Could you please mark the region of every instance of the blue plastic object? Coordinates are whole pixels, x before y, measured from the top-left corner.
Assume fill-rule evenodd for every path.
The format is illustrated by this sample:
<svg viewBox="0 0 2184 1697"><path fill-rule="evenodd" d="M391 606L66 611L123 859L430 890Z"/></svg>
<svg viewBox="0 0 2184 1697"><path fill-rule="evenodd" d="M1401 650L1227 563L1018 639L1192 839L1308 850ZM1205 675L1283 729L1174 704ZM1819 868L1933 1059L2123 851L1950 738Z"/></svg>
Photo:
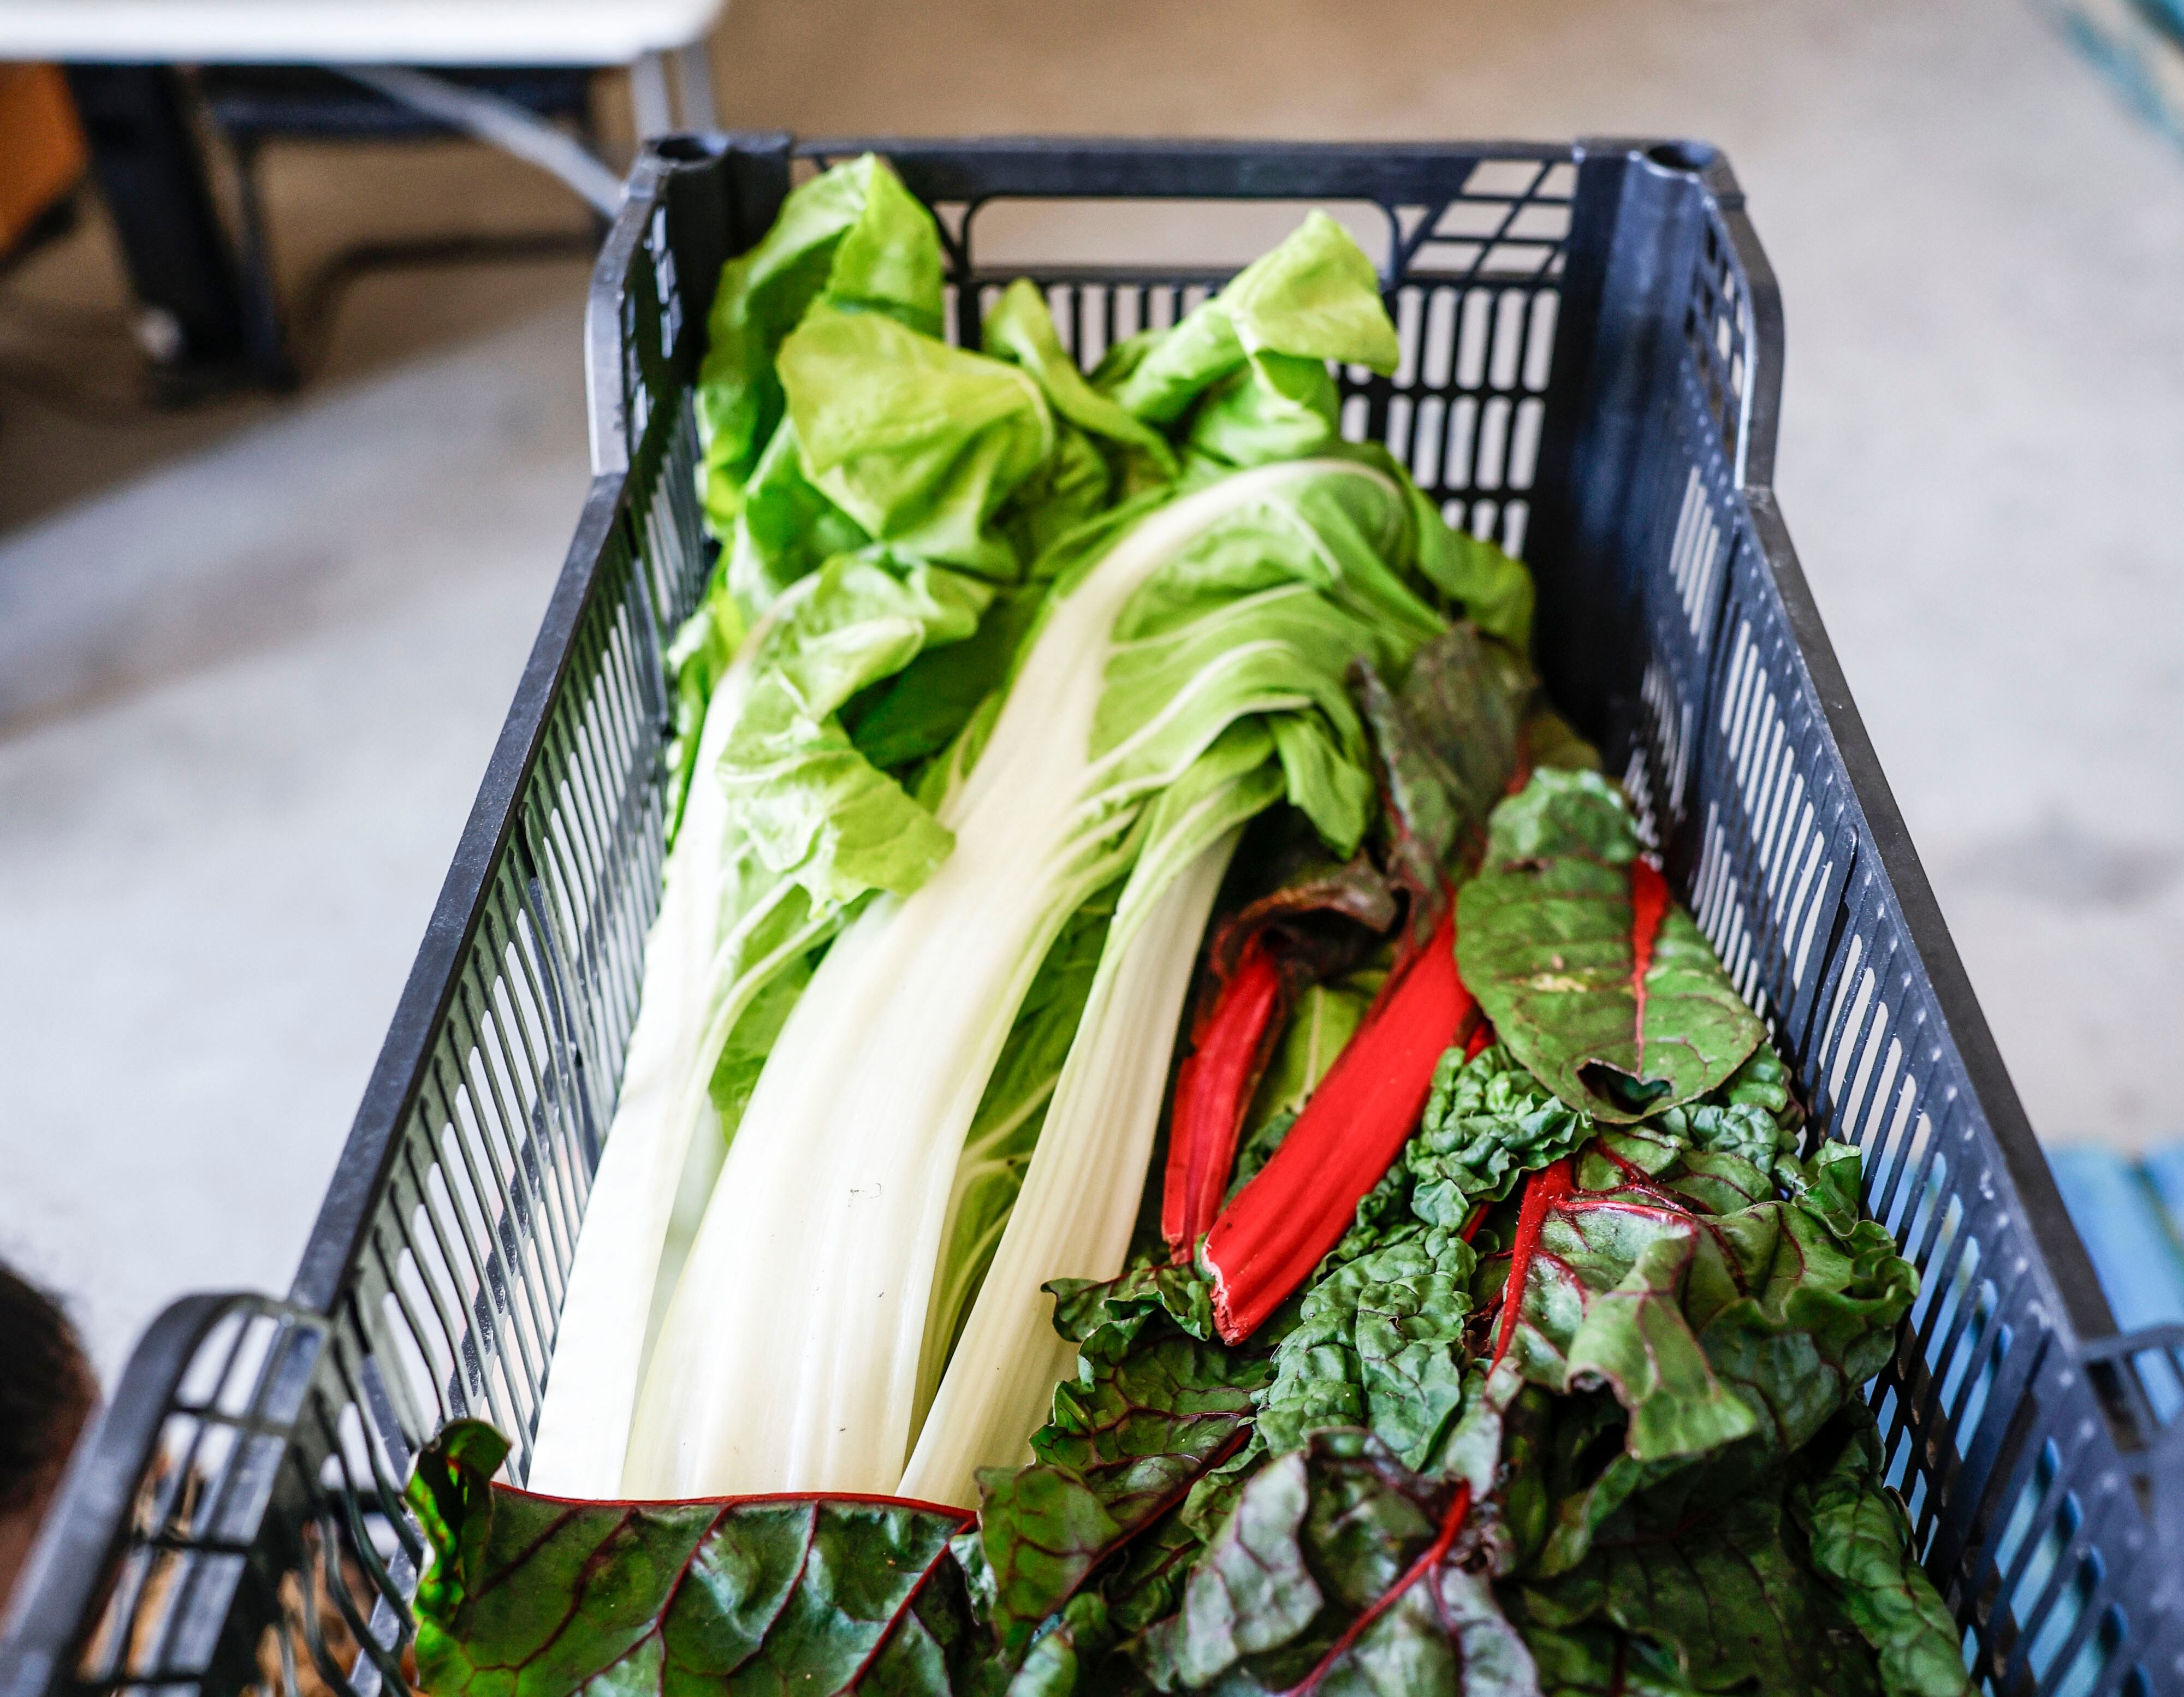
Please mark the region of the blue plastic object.
<svg viewBox="0 0 2184 1697"><path fill-rule="evenodd" d="M2163 1177L2157 1179L2154 1161L2142 1166L2106 1149L2068 1148L2051 1151L2050 1160L2065 1205L2086 1246L2119 1326L2127 1331L2184 1323L2184 1254L2177 1204L2184 1199L2184 1151L2158 1158Z"/></svg>

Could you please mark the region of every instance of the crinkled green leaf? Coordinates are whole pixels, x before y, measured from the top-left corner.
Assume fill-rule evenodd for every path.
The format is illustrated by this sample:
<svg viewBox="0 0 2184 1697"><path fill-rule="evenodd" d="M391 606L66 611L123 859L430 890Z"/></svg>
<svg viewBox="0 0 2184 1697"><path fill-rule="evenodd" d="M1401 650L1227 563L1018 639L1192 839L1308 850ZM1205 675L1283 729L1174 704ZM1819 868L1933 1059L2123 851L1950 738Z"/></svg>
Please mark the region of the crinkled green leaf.
<svg viewBox="0 0 2184 1697"><path fill-rule="evenodd" d="M733 528L724 544L726 580L738 604L756 614L831 559L869 548L872 536L813 483L805 472L794 420L784 418L774 431L742 492Z"/></svg>
<svg viewBox="0 0 2184 1697"><path fill-rule="evenodd" d="M1301 1450L1273 1461L1254 1475L1185 1584L1180 1611L1145 1633L1143 1658L1149 1673L1162 1690L1203 1687L1245 1655L1278 1647L1306 1628L1320 1611L1323 1595L1306 1563L1299 1538L1310 1500L1306 1453Z"/></svg>
<svg viewBox="0 0 2184 1697"><path fill-rule="evenodd" d="M1046 299L1029 281L1019 279L1006 289L986 315L982 335L983 351L1019 365L1038 383L1056 421L1056 449L1047 465L1020 491L1014 517L1019 549L1026 559L1035 558L1069 530L1097 516L1115 502L1173 480L1179 468L1167 439L1112 399L1094 389L1060 342Z"/></svg>
<svg viewBox="0 0 2184 1697"><path fill-rule="evenodd" d="M1074 1281L1057 1288L1056 1325L1079 1343L1078 1373L1056 1388L1050 1419L1033 1437L1031 1465L982 1474L982 1561L993 1577L989 1615L1004 1649L1021 1652L1041 1621L1067 1603L1110 1556L1181 1506L1195 1483L1238 1449L1248 1438L1256 1394L1271 1376L1263 1350L1230 1349L1211 1338L1210 1307L1203 1281L1188 1269L1146 1266L1100 1287ZM1180 1548L1127 1576L1117 1596L1128 1599L1190 1557ZM1203 1534L1190 1534L1178 1542L1195 1547Z"/></svg>
<svg viewBox="0 0 2184 1697"><path fill-rule="evenodd" d="M1884 1483L1882 1450L1872 1416L1860 1403L1844 1410L1851 1431L1836 1460L1811 1486L1802 1508L1814 1566L1833 1589L1839 1608L1874 1650L1885 1697L1964 1697L1972 1689L1962 1660L1958 1625L1912 1553L1912 1528L1903 1505Z"/></svg>
<svg viewBox="0 0 2184 1697"><path fill-rule="evenodd" d="M1485 634L1496 639L1517 655L1529 654L1535 599L1533 580L1528 570L1495 543L1446 524L1432 498L1409 485L1419 537L1418 565L1422 575ZM1585 761L1590 748L1574 737L1552 743L1560 759L1551 762L1535 750L1534 765L1588 765L1597 768L1597 755ZM1388 451L1377 444L1360 444L1367 458L1378 462Z"/></svg>
<svg viewBox="0 0 2184 1697"><path fill-rule="evenodd" d="M1306 478L1240 504L1184 546L1129 599L1113 627L1116 643L1093 730L1093 751L1121 790L1150 784L1178 771L1193 747L1203 747L1209 728L1253 716L1266 726L1287 795L1340 858L1354 853L1372 820L1375 794L1362 726L1342 680L1360 655L1397 663L1440 629L1440 619L1419 599L1400 569L1412 546L1397 491L1376 477L1348 471Z"/></svg>
<svg viewBox="0 0 2184 1697"><path fill-rule="evenodd" d="M698 778L722 784L731 799L731 830L769 871L805 888L815 903L840 906L875 888L905 893L916 888L953 846L948 831L858 750L839 720L839 709L861 690L900 670L928 646L961 641L973 632L990 593L982 583L956 573L921 565L898 570L877 561L844 555L829 562L760 635L749 689L739 704L717 769Z"/></svg>
<svg viewBox="0 0 2184 1697"><path fill-rule="evenodd" d="M1313 212L1295 233L1167 332L1154 333L1115 349L1094 382L1138 419L1179 431L1191 455L1222 467L1244 467L1309 455L1340 443L1338 394L1326 362L1348 362L1392 371L1401 351L1370 262L1347 232L1323 213Z"/></svg>
<svg viewBox="0 0 2184 1697"><path fill-rule="evenodd" d="M1833 1414L1886 1364L1894 1346L1894 1330L1917 1294L1917 1276L1882 1226L1860 1219L1846 1235L1802 1205L1775 1202L1725 1215L1711 1222L1710 1241L1727 1246L1721 1265L1734 1280L1710 1278L1687 1305L1718 1371L1771 1429L1774 1444L1786 1450L1802 1448Z"/></svg>
<svg viewBox="0 0 2184 1697"><path fill-rule="evenodd" d="M1090 1685L1115 1636L1105 1597L1089 1593L1075 1595L1036 1637L1006 1686L1005 1697L1065 1697L1088 1687L1105 1692L1117 1689L1111 1678Z"/></svg>
<svg viewBox="0 0 2184 1697"><path fill-rule="evenodd" d="M1367 663L1360 663L1352 682L1369 726L1383 779L1390 875L1411 893L1410 928L1414 942L1429 934L1449 888L1468 876L1484 849L1489 815L1507 791L1516 763L1522 708L1535 686L1527 668L1505 648L1482 640L1474 626L1459 623L1418 649L1397 693Z"/></svg>
<svg viewBox="0 0 2184 1697"><path fill-rule="evenodd" d="M1438 1065L1418 1133L1407 1148L1404 1159L1414 1185L1411 1206L1421 1221L1451 1229L1461 1229L1478 1205L1507 1198L1522 1177L1574 1151L1591 1137L1596 1127L1591 1116L1569 1107L1543 1088L1500 1045L1493 1043L1467 1061L1460 1049L1449 1050Z"/></svg>
<svg viewBox="0 0 2184 1697"><path fill-rule="evenodd" d="M1727 1081L1765 1037L1688 914L1672 903L1663 915L1644 981L1643 1022L1635 991L1631 882L1639 843L1620 794L1596 773L1544 771L1494 812L1485 868L1459 895L1458 959L1464 980L1494 1023L1499 1039L1563 1101L1612 1123L1690 1101ZM1642 1101L1612 1088L1620 1078Z"/></svg>
<svg viewBox="0 0 2184 1697"><path fill-rule="evenodd" d="M1365 1432L1330 1430L1253 1472L1185 1584L1180 1610L1143 1634L1139 1654L1149 1677L1164 1691L1207 1687L1234 1692L1290 1690L1316 1674L1318 1689L1385 1694L1475 1689L1513 1697L1528 1690L1529 1659L1485 1582L1471 1570L1483 1533L1468 1519L1451 1547L1444 1527L1455 1504L1446 1486L1406 1470Z"/></svg>
<svg viewBox="0 0 2184 1697"><path fill-rule="evenodd" d="M753 248L724 265L708 318L708 347L694 392L705 449L701 486L709 520L725 539L735 523L748 480L782 418L783 400L773 364L782 342L822 296L894 316L935 337L941 329L942 276L940 243L932 217L879 159L867 155L835 168L790 192L773 226Z"/></svg>
<svg viewBox="0 0 2184 1697"><path fill-rule="evenodd" d="M1124 406L1094 388L1061 342L1046 298L1029 280L1019 279L1009 286L986 315L982 331L985 350L994 357L1011 360L1035 379L1056 415L1115 448L1142 453L1166 478L1176 475L1176 459L1166 439Z"/></svg>
<svg viewBox="0 0 2184 1697"><path fill-rule="evenodd" d="M1786 1697L1877 1697L1880 1689L1869 1650L1837 1612L1829 1592L1805 1557L1801 1536L1783 1503L1780 1479L1768 1487L1673 1494L1663 1499L1639 1499L1612 1521L1584 1566L1550 1583L1525 1587L1525 1612L1535 1623L1568 1627L1604 1619L1665 1653L1683 1680L1701 1691L1757 1689Z"/></svg>
<svg viewBox="0 0 2184 1697"><path fill-rule="evenodd" d="M1017 366L939 342L882 314L844 309L822 298L780 346L777 364L806 478L870 535L902 553L999 580L1013 579L1022 564L989 523L1010 494L1045 462L1055 444L1054 421L1038 385Z"/></svg>
<svg viewBox="0 0 2184 1697"><path fill-rule="evenodd" d="M661 1504L580 1503L534 1495L490 1483L508 1445L490 1427L458 1422L421 1454L408 1498L434 1550L415 1596L417 1665L423 1688L448 1697L564 1697L581 1690L642 1687L678 1697L797 1689L837 1691L865 1675L898 1697L953 1692L972 1667L967 1621L947 1579L928 1598L926 1586L948 1564L948 1540L962 1523L961 1513L883 1500L802 1496Z"/></svg>
<svg viewBox="0 0 2184 1697"><path fill-rule="evenodd" d="M999 588L972 636L961 642L924 649L884 689L873 689L845 708L844 717L855 746L877 768L894 772L946 750L987 703L997 702L1027 633L1039 617L1045 591L1034 587Z"/></svg>
<svg viewBox="0 0 2184 1697"><path fill-rule="evenodd" d="M1669 1660L1613 1627L1597 1622L1562 1629L1524 1622L1519 1627L1536 1670L1538 1697L1701 1697L1696 1689L1685 1682Z"/></svg>
<svg viewBox="0 0 2184 1697"><path fill-rule="evenodd" d="M1637 1461L1650 1461L1705 1452L1750 1433L1757 1424L1753 1411L1718 1379L1684 1307L1694 1268L1714 1246L1702 1225L1689 1213L1674 1215L1641 1199L1585 1199L1591 1204L1583 1212L1551 1211L1541 1230L1539 1256L1532 1264L1513 1347L1528 1377L1559 1393L1602 1383L1611 1388L1631 1419L1626 1449Z"/></svg>
<svg viewBox="0 0 2184 1697"><path fill-rule="evenodd" d="M1126 1528L1108 1510L1093 1487L1066 1469L1034 1464L1016 1470L989 1469L981 1477L980 1528L992 1585L990 1616L1003 1650L1018 1652L1028 1646L1037 1625L1065 1602L1125 1535Z"/></svg>
<svg viewBox="0 0 2184 1697"><path fill-rule="evenodd" d="M1274 1348L1274 1381L1267 1389L1258 1416L1258 1438L1275 1455L1301 1447L1312 1432L1328 1427L1364 1427L1412 1468L1424 1466L1462 1399L1463 1327L1471 1310L1470 1282L1475 1260L1469 1247L1455 1232L1410 1227L1325 1275L1304 1293L1298 1322Z"/></svg>
<svg viewBox="0 0 2184 1697"><path fill-rule="evenodd" d="M1559 1572L1581 1558L1604 1518L1625 1500L1696 1459L1742 1443L1756 1455L1781 1456L1802 1448L1886 1361L1917 1283L1881 1227L1855 1220L1844 1230L1797 1201L1774 1199L1753 1167L1737 1158L1655 1143L1652 1176L1630 1177L1605 1155L1589 1151L1575 1169L1579 1188L1546 1216L1508 1358L1527 1378L1560 1394L1601 1385L1610 1389L1629 1420L1616 1453L1595 1478L1556 1487L1555 1522L1540 1560L1543 1571ZM1607 1146L1646 1154L1643 1127L1602 1136ZM1741 1205L1715 1215L1693 1192L1728 1193ZM1494 1281L1501 1266L1482 1262L1481 1282ZM1752 1190L1766 1199L1742 1204Z"/></svg>
<svg viewBox="0 0 2184 1697"><path fill-rule="evenodd" d="M1536 1275L1520 1331L1529 1332L1534 1312L1584 1315L1561 1345L1568 1372L1611 1382L1635 1415L1632 1453L1641 1460L1686 1452L1704 1429L1763 1431L1779 1450L1801 1449L1851 1395L1887 1362L1896 1327L1916 1294L1916 1277L1881 1226L1860 1220L1846 1234L1800 1204L1771 1199L1719 1215L1667 1218L1668 1202L1631 1197L1630 1206L1549 1218L1562 1272ZM1637 1400L1662 1394L1664 1429L1635 1417ZM1732 1391L1755 1424L1741 1424L1715 1400L1716 1386ZM1702 1344L1708 1372L1702 1376L1684 1347L1687 1337Z"/></svg>

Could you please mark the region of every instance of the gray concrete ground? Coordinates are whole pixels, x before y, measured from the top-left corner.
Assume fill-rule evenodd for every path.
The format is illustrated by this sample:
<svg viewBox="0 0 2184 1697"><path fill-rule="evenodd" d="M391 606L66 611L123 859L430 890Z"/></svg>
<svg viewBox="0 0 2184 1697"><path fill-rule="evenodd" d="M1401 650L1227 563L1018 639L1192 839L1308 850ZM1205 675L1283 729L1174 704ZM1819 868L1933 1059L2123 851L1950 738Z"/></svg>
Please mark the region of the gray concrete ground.
<svg viewBox="0 0 2184 1697"><path fill-rule="evenodd" d="M2176 1130L2166 1070L2184 1004L2184 580L2177 570L2184 481L2184 159L2133 122L2020 0L1534 0L1524 8L1384 0L948 5L749 3L732 14L716 57L731 120L816 133L1027 131L1378 136L1659 132L1706 136L1728 148L1783 282L1791 337L1779 487L1823 610L2018 1082L2044 1135L2136 1144ZM368 282L346 306L325 376L302 400L82 425L1 391L0 626L0 1249L70 1295L109 1374L146 1319L183 1288L285 1283L410 959L576 514L585 476L577 340L581 266ZM566 205L508 164L438 148L396 156L295 154L277 161L276 216L296 271L346 233L566 215ZM96 227L0 287L86 314L70 359L85 383L115 387L126 370L110 267Z"/></svg>

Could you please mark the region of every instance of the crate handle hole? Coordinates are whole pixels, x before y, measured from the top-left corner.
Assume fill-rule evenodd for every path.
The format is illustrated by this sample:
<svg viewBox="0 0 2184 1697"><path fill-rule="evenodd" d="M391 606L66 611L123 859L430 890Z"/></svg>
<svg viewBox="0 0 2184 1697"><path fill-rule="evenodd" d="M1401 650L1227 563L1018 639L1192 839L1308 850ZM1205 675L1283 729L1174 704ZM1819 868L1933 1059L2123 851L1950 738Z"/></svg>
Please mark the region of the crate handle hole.
<svg viewBox="0 0 2184 1697"><path fill-rule="evenodd" d="M1719 159L1719 150L1707 143L1692 141L1664 142L1647 149L1645 157L1652 163L1668 170L1695 174L1703 172Z"/></svg>
<svg viewBox="0 0 2184 1697"><path fill-rule="evenodd" d="M682 164L703 164L716 157L718 150L700 136L677 134L655 137L649 144L654 153L666 160Z"/></svg>

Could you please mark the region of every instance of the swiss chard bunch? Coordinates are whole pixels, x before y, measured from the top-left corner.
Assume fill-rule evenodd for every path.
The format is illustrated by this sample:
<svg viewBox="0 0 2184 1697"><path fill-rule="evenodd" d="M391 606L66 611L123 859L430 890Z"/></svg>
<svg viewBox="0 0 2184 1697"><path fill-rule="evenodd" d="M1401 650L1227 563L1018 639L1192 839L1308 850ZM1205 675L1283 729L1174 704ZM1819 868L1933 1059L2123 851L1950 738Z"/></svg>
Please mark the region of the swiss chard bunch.
<svg viewBox="0 0 2184 1697"><path fill-rule="evenodd" d="M1143 1265L1112 1283L1062 1288L1058 1323L1081 1344L1080 1366L1026 1468L987 1473L980 1530L958 1538L1006 1666L1077 1689L1301 1692L1325 1686L1505 1693L1850 1692L1937 1697L1964 1689L1953 1622L1912 1556L1908 1519L1881 1480L1879 1440L1857 1390L1885 1364L1917 1282L1884 1228L1859 1216L1857 1152L1825 1143L1808 1158L1786 1072L1688 918L1669 903L1617 793L1593 774L1547 770L1495 812L1477 876L1459 894L1454 960L1488 1031L1442 1054L1417 1126L1299 1291L1278 1288L1258 1324L1223 1326L1218 1265Z"/></svg>
<svg viewBox="0 0 2184 1697"><path fill-rule="evenodd" d="M1279 983L1275 1008L1217 1096L1216 1149L1189 1168L1191 1218L1217 1205L1212 1230L1176 1248L1148 1228L1119 1277L1052 1283L1056 1328L1076 1355L1022 1465L982 1471L978 1514L899 1499L806 1495L684 1504L565 1504L487 1483L505 1446L479 1427L456 1428L425 1456L411 1495L437 1552L419 1594L419 1667L429 1689L559 1697L601 1678L693 1692L771 1685L1027 1697L1133 1692L1613 1697L1736 1692L1807 1697L1962 1697L1958 1626L1924 1574L1859 1388L1886 1364L1917 1282L1884 1227L1860 1216L1858 1152L1808 1138L1783 1064L1641 847L1619 793L1595 773L1543 768L1502 803L1433 827L1429 804L1478 780L1396 771L1387 703L1416 698L1411 682L1372 711L1390 826L1349 868L1305 867L1241 900L1227 943L1313 936L1314 966ZM1413 1105L1386 1110L1366 1087L1435 1032ZM1321 991L1364 1002L1323 1046ZM1290 1227L1284 1207L1336 1215L1324 1241ZM1227 1255L1274 1244L1295 1271ZM1326 938L1334 923L1358 926L1379 952Z"/></svg>

